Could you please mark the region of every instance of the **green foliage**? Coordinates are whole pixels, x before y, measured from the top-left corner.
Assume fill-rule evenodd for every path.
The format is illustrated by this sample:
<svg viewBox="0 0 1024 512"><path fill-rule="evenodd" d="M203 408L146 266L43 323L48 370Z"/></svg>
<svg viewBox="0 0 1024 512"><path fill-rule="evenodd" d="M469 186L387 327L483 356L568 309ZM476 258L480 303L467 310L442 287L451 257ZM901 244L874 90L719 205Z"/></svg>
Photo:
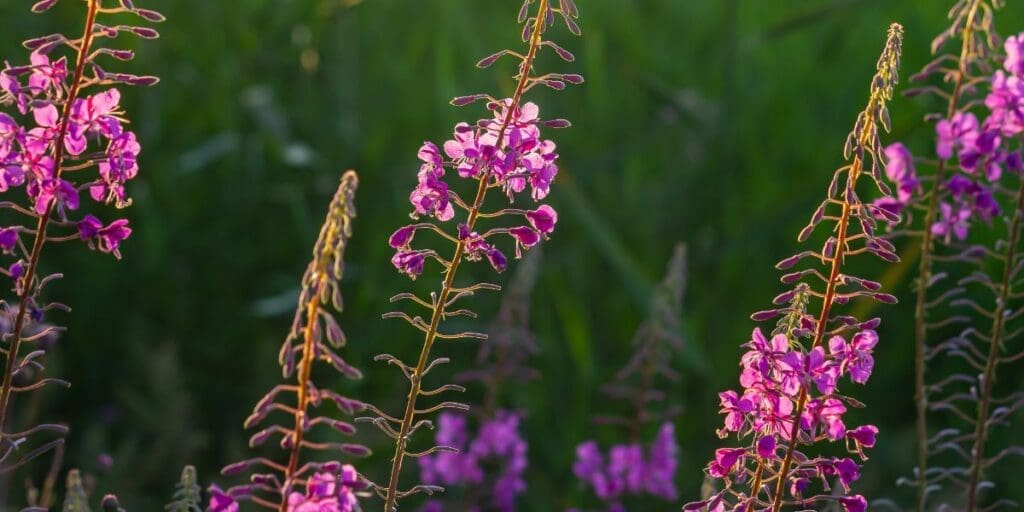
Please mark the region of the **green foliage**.
<svg viewBox="0 0 1024 512"><path fill-rule="evenodd" d="M94 472L103 490L118 491L131 510L157 510L180 466L192 461L204 476L246 452L241 423L252 403L280 377L274 358L298 291L296 285L341 168L360 169L362 179L359 233L349 248L345 315L349 360L368 371L361 384L324 380L366 397L402 397L402 385L388 369L367 364L383 340L414 343L403 326L379 320L389 296L406 286L390 266L386 237L406 216L420 142L443 137L464 112L447 106L449 98L476 90L510 91L512 85L472 66L495 47L513 46L516 2L453 0L239 0L158 2L168 19L156 44L143 44L126 71L158 71L164 80L156 89L124 93L144 147L130 216L135 233L123 247L124 261L55 247L47 267L64 271L67 279L53 297L76 308L66 318L69 329L51 357L74 388L45 397L50 411L75 427L68 441L68 463ZM794 239L835 168L849 118L858 111L884 29L894 20L906 25L904 75L927 63L929 41L945 24L946 3L933 0L839 0L769 1L591 0L581 7L586 36L569 44L588 82L574 93L539 98L546 110L572 119L576 128L558 134L563 170L551 199L562 215L534 293L532 322L541 352L533 361L544 379L525 385L517 401L532 412L524 423L532 447L526 510L561 510L578 497L571 471L574 445L591 434L590 417L602 399L598 389L628 357L632 332L645 316L647 297L678 239L688 243L690 278L684 327L687 354L678 356L685 411L677 426L682 455L679 483L684 496L697 497L719 422L715 392L736 382L738 354L753 325L744 318L780 291L771 265L793 251ZM897 492L892 483L912 465L913 397L891 391L912 389L912 303L887 310L876 374L862 394L872 417L884 432L857 488L868 496ZM77 26L78 2L64 1L54 16L32 17L23 1L0 6L0 56L14 56L20 39ZM924 100L896 98L893 137L925 148L930 135L920 116L936 108ZM1023 29L1024 3L1012 1L997 19L1002 33ZM885 287L906 295L913 258L885 277ZM995 478L1023 499L1021 487L1004 484L1023 468L1013 461ZM497 297L478 302L482 326L497 309ZM166 361L163 347L175 347L173 374L153 370ZM97 455L114 454L111 472L93 471ZM476 347L443 347L438 355L466 350L456 361L471 361ZM1024 375L1005 375L1019 387L1024 386Z"/></svg>

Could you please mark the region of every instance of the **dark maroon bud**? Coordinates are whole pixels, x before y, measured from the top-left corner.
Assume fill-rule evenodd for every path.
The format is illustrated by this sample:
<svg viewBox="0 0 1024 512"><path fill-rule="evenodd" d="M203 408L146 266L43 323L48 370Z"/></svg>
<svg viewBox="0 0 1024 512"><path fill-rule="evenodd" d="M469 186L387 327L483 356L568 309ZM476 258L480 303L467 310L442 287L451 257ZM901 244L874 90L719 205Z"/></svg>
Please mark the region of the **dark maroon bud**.
<svg viewBox="0 0 1024 512"><path fill-rule="evenodd" d="M562 76L563 80L571 84L577 85L584 83L584 76L577 74L566 74Z"/></svg>
<svg viewBox="0 0 1024 512"><path fill-rule="evenodd" d="M571 33L577 36L581 36L581 30L577 23L572 20L569 16L563 16L567 26Z"/></svg>
<svg viewBox="0 0 1024 512"><path fill-rule="evenodd" d="M543 80L539 82L555 90L560 91L566 89L566 83L559 80Z"/></svg>
<svg viewBox="0 0 1024 512"><path fill-rule="evenodd" d="M551 128L558 129L568 128L571 127L571 122L565 119L555 119L549 120L543 122L544 125Z"/></svg>
<svg viewBox="0 0 1024 512"><path fill-rule="evenodd" d="M495 63L499 59L510 52L507 50L502 50L498 52L486 57L478 62L477 65L478 68L485 68L489 67Z"/></svg>
<svg viewBox="0 0 1024 512"><path fill-rule="evenodd" d="M52 35L51 35L25 40L22 44L26 49L33 50L37 50L45 45L49 44L53 42L56 37ZM56 38L59 39L59 36Z"/></svg>
<svg viewBox="0 0 1024 512"><path fill-rule="evenodd" d="M160 13L156 11L147 9L135 9L133 12L142 18L148 21L155 22L159 23L165 21L166 18Z"/></svg>
<svg viewBox="0 0 1024 512"><path fill-rule="evenodd" d="M120 0L121 6L127 9L134 10L135 8L132 0Z"/></svg>
<svg viewBox="0 0 1024 512"><path fill-rule="evenodd" d="M802 229L797 238L798 242L804 242L810 237L814 230L815 226L814 224L809 224Z"/></svg>
<svg viewBox="0 0 1024 512"><path fill-rule="evenodd" d="M266 442L270 437L272 433L272 429L265 429L254 434L250 437L249 444L250 448L254 448L260 446Z"/></svg>
<svg viewBox="0 0 1024 512"><path fill-rule="evenodd" d="M567 62L571 62L575 61L575 57L572 53L558 45L549 41L545 43L552 48L560 58Z"/></svg>
<svg viewBox="0 0 1024 512"><path fill-rule="evenodd" d="M159 37L159 32L151 28L145 27L130 27L130 31L134 34L140 37L147 39L155 39Z"/></svg>
<svg viewBox="0 0 1024 512"><path fill-rule="evenodd" d="M779 316L782 314L780 310L768 310L764 311L757 312L751 315L751 319L756 322L761 322L766 321Z"/></svg>
<svg viewBox="0 0 1024 512"><path fill-rule="evenodd" d="M806 253L802 253L790 257L783 260L776 264L776 268L779 270L785 270L791 268L805 256L806 256Z"/></svg>
<svg viewBox="0 0 1024 512"><path fill-rule="evenodd" d="M130 50L112 50L108 53L117 59L124 61L128 61L134 59L134 52Z"/></svg>
<svg viewBox="0 0 1024 512"><path fill-rule="evenodd" d="M59 0L40 0L31 7L31 11L34 13L41 13L46 11L50 9L57 4Z"/></svg>
<svg viewBox="0 0 1024 512"><path fill-rule="evenodd" d="M793 290L789 290L791 291L784 292L776 296L773 300L773 304L780 305L790 302L794 296L796 292Z"/></svg>
<svg viewBox="0 0 1024 512"><path fill-rule="evenodd" d="M529 12L529 7L530 3L528 0L524 0L524 1L518 14L517 19L518 23L523 23L527 19Z"/></svg>
<svg viewBox="0 0 1024 512"><path fill-rule="evenodd" d="M452 105L458 107L468 105L481 99L485 99L487 96L483 94L476 94L478 95L463 96L454 98L450 103Z"/></svg>
<svg viewBox="0 0 1024 512"><path fill-rule="evenodd" d="M573 0L560 0L560 10L564 13L574 18L578 18L579 14L578 10Z"/></svg>
<svg viewBox="0 0 1024 512"><path fill-rule="evenodd" d="M227 466L220 471L223 476L233 476L241 473L245 471L250 465L250 461L241 461Z"/></svg>
<svg viewBox="0 0 1024 512"><path fill-rule="evenodd" d="M896 297L892 295L882 293L872 294L872 298L880 302L887 304L896 304L898 301Z"/></svg>
<svg viewBox="0 0 1024 512"><path fill-rule="evenodd" d="M350 435L355 435L356 431L355 427L352 425L343 421L336 420L331 423L331 425L334 429L343 434Z"/></svg>
<svg viewBox="0 0 1024 512"><path fill-rule="evenodd" d="M368 456L372 453L370 449L364 446L355 444L342 444L341 450L351 455L359 457L364 457Z"/></svg>
<svg viewBox="0 0 1024 512"><path fill-rule="evenodd" d="M876 317L867 321L863 322L858 325L858 328L863 329L872 330L877 328L881 323L881 319Z"/></svg>

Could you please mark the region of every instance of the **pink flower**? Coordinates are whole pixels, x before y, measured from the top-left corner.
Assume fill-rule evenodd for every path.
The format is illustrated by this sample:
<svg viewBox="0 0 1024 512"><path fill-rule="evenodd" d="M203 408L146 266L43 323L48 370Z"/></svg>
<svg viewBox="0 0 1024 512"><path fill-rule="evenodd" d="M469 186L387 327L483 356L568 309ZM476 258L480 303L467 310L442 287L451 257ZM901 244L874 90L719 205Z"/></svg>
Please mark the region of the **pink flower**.
<svg viewBox="0 0 1024 512"><path fill-rule="evenodd" d="M530 224L542 234L547 235L553 232L555 226L558 220L557 212L551 207L545 204L532 211L526 212L526 217Z"/></svg>
<svg viewBox="0 0 1024 512"><path fill-rule="evenodd" d="M708 467L708 472L712 477L721 478L731 473L735 470L737 465L742 465L746 455L746 448L722 448L715 451L715 457Z"/></svg>

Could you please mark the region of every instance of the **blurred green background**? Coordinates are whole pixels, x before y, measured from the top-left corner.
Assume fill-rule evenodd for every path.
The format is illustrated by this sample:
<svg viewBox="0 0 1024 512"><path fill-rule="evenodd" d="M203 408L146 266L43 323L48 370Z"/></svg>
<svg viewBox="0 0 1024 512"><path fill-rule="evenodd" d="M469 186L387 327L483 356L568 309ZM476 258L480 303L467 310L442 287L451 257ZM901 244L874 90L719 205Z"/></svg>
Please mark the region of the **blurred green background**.
<svg viewBox="0 0 1024 512"><path fill-rule="evenodd" d="M408 192L415 182L417 147L426 139L442 142L456 122L480 114L447 106L451 96L486 91L508 96L514 86L507 63L481 72L472 64L494 50L518 45L514 0L266 0L139 2L167 14L160 41L136 44L139 58L125 69L161 75L163 82L154 89L126 91L125 103L144 146L140 176L129 188L136 204L128 211L135 233L123 247L123 262L79 247L49 249L43 269L67 274L50 295L74 306L51 368L75 385L47 396L45 417L73 424L66 462L96 474L101 491L117 491L131 510L157 510L185 463L194 463L207 483L223 464L247 454L241 424L256 399L279 380L275 353L289 326L298 284L328 201L344 168L360 170L359 213L345 277L347 357L367 373L362 383L337 382L339 390L396 410L407 386L392 370L369 361L379 351L413 356L420 338L398 322L380 320L389 296L411 286L392 269L386 237L408 217ZM550 199L561 215L532 302L542 380L510 391L515 404L527 408L531 466L523 510L560 510L583 497L571 474L574 445L592 436L611 443L616 432L592 427L589 417L608 410L598 390L629 356L632 333L645 314L647 298L677 240L689 244L690 280L683 319L687 349L674 363L684 378L671 393L685 411L676 423L682 449L679 482L685 498L698 497L703 467L716 444L717 391L735 386L740 348L753 326L747 315L764 307L781 288L772 264L795 251L795 236L823 195L854 117L866 100L867 86L890 21L906 24L904 76L926 63L932 37L946 26L947 2L936 0L579 0L584 37L575 39L559 28L554 38L577 54L577 63L556 69L584 73L585 86L533 96L549 116L571 118L575 128L554 133L563 166ZM903 305L885 309L876 372L866 389L848 389L871 407L852 416L879 424L884 434L856 489L871 497L906 497L893 483L912 467L912 359L908 265L912 260L880 273L878 265L867 269L904 299ZM78 33L81 2L65 0L51 16L30 15L27 2L7 2L0 11L3 57L13 62L26 60L18 40L58 30ZM892 105L895 138L925 149L930 129L919 121L936 103L898 98ZM379 451L364 471L383 479L388 450L380 436L364 427L364 439ZM996 22L1004 34L1023 29L1024 5L1013 1ZM485 319L496 310L496 296L476 302ZM106 472L96 469L100 453L111 453L115 465ZM411 287L421 292L436 284L428 275ZM468 352L452 370L471 364Z"/></svg>

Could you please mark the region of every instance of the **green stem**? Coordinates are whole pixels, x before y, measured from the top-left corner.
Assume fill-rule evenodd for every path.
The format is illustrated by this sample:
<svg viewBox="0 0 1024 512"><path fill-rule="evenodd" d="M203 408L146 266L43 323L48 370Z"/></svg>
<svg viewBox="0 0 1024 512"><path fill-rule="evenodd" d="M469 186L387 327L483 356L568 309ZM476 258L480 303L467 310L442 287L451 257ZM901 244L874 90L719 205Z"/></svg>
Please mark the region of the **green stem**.
<svg viewBox="0 0 1024 512"><path fill-rule="evenodd" d="M1024 217L1024 180L1022 180L1017 195L1014 213L1000 290L996 303L990 340L991 345L982 379L982 388L978 409L972 454L972 463L970 467L970 477L967 492L968 503L967 512L975 512L977 508L977 496L982 467L985 459L984 451L988 428L989 411L992 398L993 381L995 380L1000 348L1003 340L1007 307L1012 291L1012 281L1020 236L1022 217Z"/></svg>
<svg viewBox="0 0 1024 512"><path fill-rule="evenodd" d="M445 306L453 289L454 280L465 251L465 241L460 240L456 245L455 252L446 271L441 290L436 301L429 326L426 332L417 364L410 378L410 388L402 421L399 428L385 501L385 512L397 511L398 489L401 470L411 429L415 415L417 399L421 391L422 379L429 360L430 351L436 339L440 322L445 312ZM529 52L522 62L518 84L496 139L500 143L512 121L525 90L532 66L541 42L543 26L548 10L548 0L539 0L539 7L530 38ZM473 229L480 213L488 187L491 172L489 167L480 178L476 196L470 208L466 224L469 231Z"/></svg>
<svg viewBox="0 0 1024 512"><path fill-rule="evenodd" d="M917 451L917 512L925 512L927 493L928 439L927 417L928 401L925 376L926 370L925 360L927 348L926 308L928 299L927 291L932 275L934 243L931 229L938 212L940 191L945 179L946 161L940 161L936 167L933 186L924 220L915 311L915 391ZM958 110L964 79L966 75L974 22L980 0L975 0L968 15L962 38L962 45L957 76L948 106L946 119L952 119Z"/></svg>

